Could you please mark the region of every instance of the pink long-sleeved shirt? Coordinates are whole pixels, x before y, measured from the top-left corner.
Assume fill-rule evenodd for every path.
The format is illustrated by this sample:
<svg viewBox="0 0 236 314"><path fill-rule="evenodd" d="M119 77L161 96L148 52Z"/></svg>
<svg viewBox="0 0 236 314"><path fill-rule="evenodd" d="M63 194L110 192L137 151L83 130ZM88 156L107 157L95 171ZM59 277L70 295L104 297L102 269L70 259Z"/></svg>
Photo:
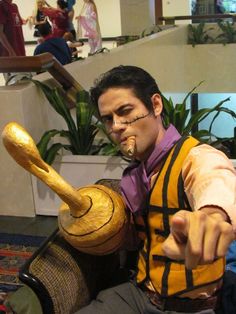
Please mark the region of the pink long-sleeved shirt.
<svg viewBox="0 0 236 314"><path fill-rule="evenodd" d="M231 161L220 151L206 144L203 144L196 147L192 148L184 162L182 169L182 174L184 182L185 191L193 211L198 210L205 206L215 206L222 210L227 214L236 234L236 172Z"/></svg>

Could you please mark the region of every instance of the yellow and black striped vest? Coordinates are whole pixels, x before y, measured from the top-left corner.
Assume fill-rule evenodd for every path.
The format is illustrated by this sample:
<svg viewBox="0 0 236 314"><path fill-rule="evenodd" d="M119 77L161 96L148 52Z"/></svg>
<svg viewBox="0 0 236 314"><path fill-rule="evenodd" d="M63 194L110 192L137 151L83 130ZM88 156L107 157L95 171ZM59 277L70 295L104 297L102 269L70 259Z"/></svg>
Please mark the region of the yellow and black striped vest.
<svg viewBox="0 0 236 314"><path fill-rule="evenodd" d="M216 282L222 278L225 267L225 259L223 258L217 260L211 264L205 265L199 265L195 270L188 270L185 268L184 261L178 261L172 260L163 255L162 244L169 234L171 217L181 209L191 211L184 189L181 170L183 162L191 148L199 144L197 140L192 137L185 137L180 140L172 149L158 174L154 185L150 193L146 213L134 217L138 233L144 244L139 255L138 265L137 282L140 283L150 280L157 292L164 297L174 295L179 295L183 293L211 283Z"/></svg>

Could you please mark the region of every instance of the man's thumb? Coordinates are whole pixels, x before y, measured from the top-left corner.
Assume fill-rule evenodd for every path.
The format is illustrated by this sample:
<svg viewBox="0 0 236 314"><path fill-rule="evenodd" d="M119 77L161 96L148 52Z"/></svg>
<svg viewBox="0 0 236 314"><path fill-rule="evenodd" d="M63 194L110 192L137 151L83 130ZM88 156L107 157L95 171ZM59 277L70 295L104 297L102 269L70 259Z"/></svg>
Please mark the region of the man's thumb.
<svg viewBox="0 0 236 314"><path fill-rule="evenodd" d="M184 244L187 242L188 226L188 220L185 214L186 213L179 212L173 216L171 223L171 230L170 230L173 236L178 243Z"/></svg>

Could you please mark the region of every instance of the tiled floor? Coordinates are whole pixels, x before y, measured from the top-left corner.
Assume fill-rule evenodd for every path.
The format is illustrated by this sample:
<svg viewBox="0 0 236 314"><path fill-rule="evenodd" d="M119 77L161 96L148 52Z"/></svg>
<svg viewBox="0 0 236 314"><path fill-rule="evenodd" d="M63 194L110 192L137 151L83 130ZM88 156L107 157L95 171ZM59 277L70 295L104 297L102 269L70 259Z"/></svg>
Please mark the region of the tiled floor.
<svg viewBox="0 0 236 314"><path fill-rule="evenodd" d="M20 217L0 216L0 233L9 233L29 235L46 236L46 237L52 234L55 229L56 229L57 225L57 217L53 216L37 216L33 218Z"/></svg>

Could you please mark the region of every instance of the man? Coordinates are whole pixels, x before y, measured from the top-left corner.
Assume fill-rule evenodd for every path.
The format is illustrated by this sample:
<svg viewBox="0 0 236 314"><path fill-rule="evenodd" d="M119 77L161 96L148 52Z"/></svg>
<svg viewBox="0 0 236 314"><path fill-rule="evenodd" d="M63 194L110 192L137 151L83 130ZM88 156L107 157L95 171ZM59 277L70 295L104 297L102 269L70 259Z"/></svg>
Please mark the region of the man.
<svg viewBox="0 0 236 314"><path fill-rule="evenodd" d="M97 106L101 120L104 124L107 131L125 155L133 151L133 161L124 172L121 182L121 188L124 199L133 216L137 232L141 241L135 281L126 283L100 292L97 297L91 304L77 312L81 314L92 313L100 314L160 313L216 313L225 269L225 255L229 245L235 237L236 217L236 173L231 163L223 153L205 144L201 145L197 140L191 137L181 137L172 124L166 129L162 123L163 105L160 91L154 79L145 70L132 66L119 66L109 71L99 78L91 90L91 101ZM134 139L134 145L130 148L130 138Z"/></svg>
<svg viewBox="0 0 236 314"><path fill-rule="evenodd" d="M26 23L21 17L19 13L18 8L16 4L12 3L12 0L0 0L0 56L25 56L25 52L24 39L22 29L22 25Z"/></svg>
<svg viewBox="0 0 236 314"><path fill-rule="evenodd" d="M73 22L74 14L74 6L76 2L76 0L66 0L65 2L67 3L67 7L69 19L69 27L68 31L72 33L73 37L73 40L76 40L76 33Z"/></svg>
<svg viewBox="0 0 236 314"><path fill-rule="evenodd" d="M43 37L43 41L40 44L36 46L34 53L34 55L38 55L45 52L49 52L50 53L63 65L70 63L71 63L72 59L72 56L71 51L66 42L64 38L58 37L54 37L52 34L51 28L48 27L47 24L42 24L38 25L39 34Z"/></svg>

